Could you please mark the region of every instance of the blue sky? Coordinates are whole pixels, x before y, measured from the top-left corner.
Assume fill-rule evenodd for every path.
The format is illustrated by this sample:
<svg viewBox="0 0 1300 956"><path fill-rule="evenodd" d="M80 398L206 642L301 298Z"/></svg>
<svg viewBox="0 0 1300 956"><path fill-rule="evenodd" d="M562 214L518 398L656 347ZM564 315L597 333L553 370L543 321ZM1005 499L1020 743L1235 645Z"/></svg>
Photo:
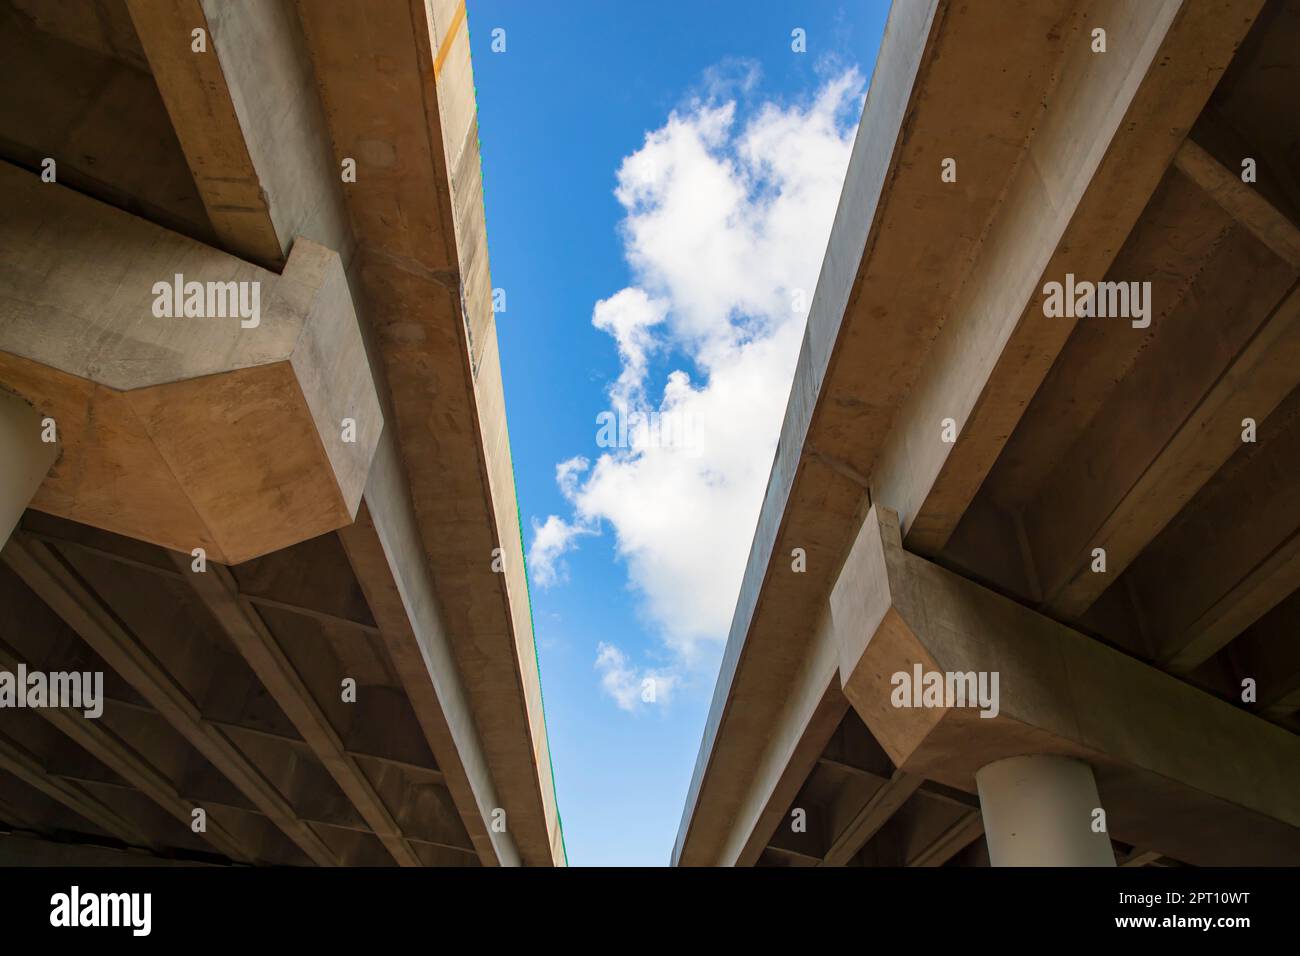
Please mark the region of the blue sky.
<svg viewBox="0 0 1300 956"><path fill-rule="evenodd" d="M556 786L571 865L665 865L669 860L788 391L800 333L887 12L887 2L634 2L475 0L469 6L493 285L506 291L506 312L497 315L511 442L532 585L531 596ZM660 413L678 429L633 432L627 447L601 447L597 415L616 409ZM792 51L794 29L805 30L806 54Z"/></svg>

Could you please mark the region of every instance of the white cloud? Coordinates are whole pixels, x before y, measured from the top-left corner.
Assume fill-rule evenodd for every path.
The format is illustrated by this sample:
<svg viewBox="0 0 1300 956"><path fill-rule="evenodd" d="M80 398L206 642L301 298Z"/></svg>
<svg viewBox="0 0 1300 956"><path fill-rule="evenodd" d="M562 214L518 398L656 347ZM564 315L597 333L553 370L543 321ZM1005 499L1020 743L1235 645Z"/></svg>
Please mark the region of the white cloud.
<svg viewBox="0 0 1300 956"><path fill-rule="evenodd" d="M791 105L763 104L739 121L737 102L696 101L671 115L618 169L616 196L627 212L620 228L634 283L595 305L592 324L615 337L622 370L608 391L613 404L635 413L672 412L691 422L691 448L671 443L640 443L604 451L594 463L574 458L556 470L562 491L574 508L570 523L553 515L536 527L533 548L552 566L579 533L608 521L643 611L665 642L677 666L692 667L706 645L726 637L779 434L810 303L842 185L864 91L862 74L850 69L827 81L809 103ZM619 649L602 643L598 658L604 688L622 707L638 672ZM655 355L682 358L654 397L648 369Z"/></svg>
<svg viewBox="0 0 1300 956"><path fill-rule="evenodd" d="M530 582L544 589L567 580L567 567L561 559L563 554L575 547L575 540L579 535L598 534L598 525L593 521L568 522L556 515L551 515L543 522L539 523L536 518L532 518L533 539L528 551L527 560ZM589 466L589 461L579 455L556 465L556 480L563 493L570 498L575 494L579 477Z"/></svg>
<svg viewBox="0 0 1300 956"><path fill-rule="evenodd" d="M600 675L602 689L612 698L621 709L632 712L647 704L667 705L680 678L675 675L655 670L640 670L630 664L625 653L615 645L599 642L595 666Z"/></svg>
<svg viewBox="0 0 1300 956"><path fill-rule="evenodd" d="M561 490L567 498L571 498L575 493L580 475L588 469L590 464L584 456L575 456L556 465L556 481Z"/></svg>
<svg viewBox="0 0 1300 956"><path fill-rule="evenodd" d="M729 57L703 71L701 86L704 97L710 101L724 101L732 97L735 93L748 94L755 89L761 78L761 68L757 62L746 58Z"/></svg>
<svg viewBox="0 0 1300 956"><path fill-rule="evenodd" d="M622 369L619 378L610 391L617 404L625 407L643 404L643 387L650 353L658 346L652 334L653 328L663 322L666 316L668 303L650 297L641 288L629 287L608 298L597 302L593 311L593 325L613 336L617 342Z"/></svg>

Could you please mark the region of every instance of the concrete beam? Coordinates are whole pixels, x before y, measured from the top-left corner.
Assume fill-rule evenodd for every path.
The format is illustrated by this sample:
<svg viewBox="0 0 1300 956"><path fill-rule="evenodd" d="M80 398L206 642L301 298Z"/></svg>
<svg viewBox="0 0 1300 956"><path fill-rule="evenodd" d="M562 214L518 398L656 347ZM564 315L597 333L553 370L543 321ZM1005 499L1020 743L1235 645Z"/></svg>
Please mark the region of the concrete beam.
<svg viewBox="0 0 1300 956"><path fill-rule="evenodd" d="M97 53L140 71L147 71L148 65L132 25L124 0L71 0L58 4L50 4L40 0L6 0L6 4L28 20L37 31L50 35L83 50Z"/></svg>
<svg viewBox="0 0 1300 956"><path fill-rule="evenodd" d="M898 769L885 781L833 842L822 862L824 866L844 866L882 828L922 785L924 778Z"/></svg>
<svg viewBox="0 0 1300 956"><path fill-rule="evenodd" d="M1240 680L1249 678L1255 682L1257 701L1253 707L1271 719L1283 718L1300 708L1300 642L1294 638L1300 626L1300 590L1299 588L1238 637L1228 652L1234 676Z"/></svg>
<svg viewBox="0 0 1300 956"><path fill-rule="evenodd" d="M186 576L188 585L313 751L370 828L401 866L420 866L420 862L387 807L327 719L313 695L251 603L240 596L233 577L227 568L211 562L201 574L192 571L188 555L172 554L178 569Z"/></svg>
<svg viewBox="0 0 1300 956"><path fill-rule="evenodd" d="M1077 473L1075 483L1054 485L1031 517L1030 540L1042 580L1045 610L1067 620L1081 616L1241 446L1242 420L1249 418L1264 422L1300 381L1300 286L1294 286L1257 327L1240 332L1247 342L1222 365L1215 361L1224 349L1237 343L1230 339L1196 365L1185 363L1169 367L1163 377L1138 379L1132 387L1148 392L1175 377L1194 385L1199 399L1168 436L1147 427L1143 439L1126 442L1131 457L1113 468L1114 477L1095 471L1087 476ZM1071 452L1094 462L1112 460L1086 446ZM1105 549L1106 570L1092 571L1094 549ZM1075 510L1071 520L1052 521L1067 500ZM1110 437L1098 436L1110 449L1121 426L1117 422ZM1142 469L1131 486L1122 480L1136 466ZM1241 314L1250 316L1249 305L1241 304ZM1202 393L1198 383L1204 379L1208 389ZM1144 408L1140 401L1124 407Z"/></svg>
<svg viewBox="0 0 1300 956"><path fill-rule="evenodd" d="M1181 0L1139 3L1116 1L1089 5L1087 24L1105 24L1108 41L1106 54L1092 53L1089 30L1079 30L1058 63L1060 79L1046 96L1043 111L958 300L933 345L871 473L872 497L898 507L908 548L932 556L945 546L1076 324L1074 319L1044 317L1043 285L1072 273L1083 279L1101 280L1198 117L1264 0L1219 0L1185 5ZM944 441L942 423L951 418L957 426L956 442Z"/></svg>
<svg viewBox="0 0 1300 956"><path fill-rule="evenodd" d="M271 222L265 196L245 141L200 0L136 0L129 4L131 15L216 235L223 247L240 257L277 271L284 263L286 249L280 245ZM202 30L202 51L193 50L195 30Z"/></svg>
<svg viewBox="0 0 1300 956"><path fill-rule="evenodd" d="M410 845L434 846L477 861L477 853L470 844L446 786L445 774L429 767L350 748L345 753L393 810L394 819L405 822L402 835ZM307 791L296 788L302 766L319 766L319 759L306 740L253 726L205 717L205 722L219 731L260 766L284 767L295 782L286 796L295 801L306 799L313 803L313 813L300 815L301 820L314 828L331 827L374 835L364 819L336 801L320 802ZM209 766L193 767L186 773L184 798L197 806L220 807L248 815L248 805L231 801L231 790L219 771ZM149 727L159 718L150 706L106 696L104 705L114 713L114 726L119 734L133 740L150 733ZM308 779L318 781L324 778L314 773ZM209 827L214 816L209 812Z"/></svg>
<svg viewBox="0 0 1300 956"><path fill-rule="evenodd" d="M94 866L115 867L140 866L161 867L210 866L212 863L169 858L137 850L126 850L87 843L57 842L22 833L0 834L0 866L11 867L47 866L52 867L90 867Z"/></svg>
<svg viewBox="0 0 1300 956"><path fill-rule="evenodd" d="M1300 490L1292 476L1300 470L1300 393L1298 389L1258 425L1256 442L1242 442L1229 459L1129 567L1121 581L1134 600L1147 629L1149 647L1143 652L1164 668L1187 674L1230 644L1287 595L1300 588L1300 568L1293 559L1300 520Z"/></svg>
<svg viewBox="0 0 1300 956"><path fill-rule="evenodd" d="M1226 169L1211 153L1190 138L1182 145L1175 157L1175 165L1230 215L1248 229L1280 258L1300 270L1300 228L1256 189L1242 181L1240 171Z"/></svg>
<svg viewBox="0 0 1300 956"><path fill-rule="evenodd" d="M215 560L235 564L351 523L383 421L339 256L312 242L298 242L281 277L7 165L0 165L7 214L0 226L0 382L56 421L64 455L32 503L35 508L187 553L200 546ZM201 312L226 315L159 317L168 305L175 311L177 275L183 284L202 283ZM244 297L238 312L224 297L230 292ZM348 434L344 419L355 421L355 436Z"/></svg>
<svg viewBox="0 0 1300 956"><path fill-rule="evenodd" d="M803 811L802 829L794 830L794 816L787 816L771 834L762 852L776 851L778 855L798 866L816 866L821 864L829 845L825 815L821 807L814 804L805 806L795 804L796 808Z"/></svg>
<svg viewBox="0 0 1300 956"><path fill-rule="evenodd" d="M1153 863L1164 855L1158 851L1138 848L1134 848L1123 860L1118 862L1118 866L1125 868L1135 868L1144 867Z"/></svg>
<svg viewBox="0 0 1300 956"><path fill-rule="evenodd" d="M181 580L191 573L188 563L183 569L161 567L131 558L111 550L62 537L33 531L28 527L25 532L29 537L53 545L60 550L91 555L170 580ZM256 606L281 610L329 624L377 636L380 629L373 625L314 608L288 602L269 596L240 590L238 597Z"/></svg>
<svg viewBox="0 0 1300 956"><path fill-rule="evenodd" d="M972 843L984 835L984 825L980 811L974 810L965 814L907 861L906 865L910 867L937 867L942 866Z"/></svg>
<svg viewBox="0 0 1300 956"><path fill-rule="evenodd" d="M313 829L304 823L283 796L226 736L206 721L191 699L77 575L47 546L17 533L0 553L0 558L121 677L133 686L167 721L311 859L319 865L338 865L336 856Z"/></svg>
<svg viewBox="0 0 1300 956"><path fill-rule="evenodd" d="M1300 532L1296 532L1190 626L1173 640L1158 649L1162 666L1177 674L1189 674L1221 650L1300 587Z"/></svg>
<svg viewBox="0 0 1300 956"><path fill-rule="evenodd" d="M476 851L484 865L519 865L521 860L508 823L504 833L491 828L494 810L501 806L489 759L479 735L422 547L393 438L386 434L381 440L363 504L353 525L339 531L339 536L398 675Z"/></svg>
<svg viewBox="0 0 1300 956"><path fill-rule="evenodd" d="M153 766L93 720L62 708L38 708L37 713L130 784L187 827L192 824L192 811L198 805L181 797L175 786ZM201 836L219 852L235 861L253 862L255 855L215 819L209 819L207 829ZM0 668L15 673L18 662L4 647L0 645Z"/></svg>
<svg viewBox="0 0 1300 956"><path fill-rule="evenodd" d="M682 821L675 858L689 864L719 862L740 789L776 728L789 685L816 640L813 627L869 499L865 485L895 416L968 272L1058 74L1062 51L1082 27L1082 12L1069 0L989 5L934 2L892 5L813 301L778 446ZM806 550L809 573L789 574L789 553L794 546ZM958 184L943 183L940 162L947 156L959 159Z"/></svg>
<svg viewBox="0 0 1300 956"><path fill-rule="evenodd" d="M58 456L58 443L42 441L42 417L33 407L16 395L0 391L0 448L3 452L3 463L0 467L0 548L7 540Z"/></svg>
<svg viewBox="0 0 1300 956"><path fill-rule="evenodd" d="M823 638L816 643L817 651L800 672L785 701L782 717L737 794L737 802L730 807L733 824L723 836L719 855L711 865L732 866L753 866L774 833L786 822L785 814L832 739L850 706L838 686L837 661L828 614L824 614L816 627ZM698 861L683 856L680 834L674 853L674 864L693 865Z"/></svg>
<svg viewBox="0 0 1300 956"><path fill-rule="evenodd" d="M1300 846L1300 738L903 549L897 515L877 505L868 516L832 593L831 610L840 651L840 675L845 695L899 768L972 793L976 772L994 761L1023 754L1057 754L1081 759L1094 766L1113 838L1135 845L1155 846L1186 862L1223 865L1293 861ZM998 711L992 718L949 700L934 706L893 706L894 674L912 674L918 665L924 673L999 675ZM1200 818L1213 836L1186 825Z"/></svg>
<svg viewBox="0 0 1300 956"><path fill-rule="evenodd" d="M472 72L464 11L455 0L385 4L353 0L299 0L298 6L338 162L355 157L358 180L344 191L359 246L354 268L372 320L375 348L391 392L395 435L419 534L473 717L520 855L526 865L554 865L564 861L533 637L491 296ZM448 427L430 428L430 407Z"/></svg>
<svg viewBox="0 0 1300 956"><path fill-rule="evenodd" d="M153 848L153 844L139 829L82 787L50 775L35 757L4 736L0 734L0 768L52 799L75 812L109 835L129 845Z"/></svg>
<svg viewBox="0 0 1300 956"><path fill-rule="evenodd" d="M673 857L687 863L718 863L754 766L780 728L793 680L820 640L812 626L868 504L885 487L896 487L909 521L930 507L937 541L949 534L983 477L1070 329L1023 322L1034 283L1070 222L1094 231L1068 235L1102 264L1123 239L1123 222L1139 212L1260 4L1249 2L984 5L903 3L893 5L813 302L775 458ZM955 417L966 465L940 437L944 417ZM1090 53L1089 29L1105 20L1111 44L1105 56ZM809 573L790 575L788 555L793 547L806 549ZM943 184L938 166L945 156L958 160L958 182ZM1021 294L1020 304L996 301L1002 285ZM1021 257L1037 270L992 269ZM986 315L972 311L979 301L1001 307ZM1008 344L1018 324L1033 334ZM1089 189L1088 168L1098 171L1098 189ZM899 423L917 424L905 438Z"/></svg>
<svg viewBox="0 0 1300 956"><path fill-rule="evenodd" d="M22 93L0 99L0 155L5 160L41 173L45 159L53 159L57 182L201 241L215 238L159 93L145 67L120 58L102 38L96 38L95 49L87 48L87 37L75 35L75 29L95 30L104 20L66 5L35 2L20 12L8 3L0 4L0 87ZM134 41L134 34L124 7L114 32ZM104 3L97 12L108 13L116 6Z"/></svg>
<svg viewBox="0 0 1300 956"><path fill-rule="evenodd" d="M433 864L437 866L447 865L446 860L457 861L449 865L461 866L470 864L476 858L473 850L455 844L407 837L408 842L413 846L435 848L441 861ZM337 830L349 833L373 836L373 832L364 823L348 824L335 819L328 820L303 817L305 823L324 832ZM231 801L227 797L219 799L205 798L200 803L211 811L220 810L225 814L246 815L250 813L247 807ZM102 790L132 790L129 785L99 781L91 781L65 775L61 775L59 779L74 784L84 784ZM214 815L209 812L209 827Z"/></svg>
<svg viewBox="0 0 1300 956"><path fill-rule="evenodd" d="M341 196L341 169L335 164L308 56L292 1L280 0L128 0L130 14L221 247L227 251L278 272L284 266L296 236L307 237L339 252L346 266L351 254L350 232ZM194 51L192 31L205 30L206 50Z"/></svg>

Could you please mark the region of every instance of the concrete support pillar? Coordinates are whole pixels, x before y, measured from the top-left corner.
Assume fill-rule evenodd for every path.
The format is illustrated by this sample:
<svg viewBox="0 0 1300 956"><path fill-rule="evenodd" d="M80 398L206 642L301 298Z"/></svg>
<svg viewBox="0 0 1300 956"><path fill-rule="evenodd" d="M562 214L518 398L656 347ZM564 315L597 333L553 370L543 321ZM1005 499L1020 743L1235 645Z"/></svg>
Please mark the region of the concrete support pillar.
<svg viewBox="0 0 1300 956"><path fill-rule="evenodd" d="M1101 806L1093 772L1085 762L1057 755L1030 755L1006 758L987 765L977 772L976 779L991 863L995 866L1116 866L1108 834L1093 830L1094 811Z"/></svg>
<svg viewBox="0 0 1300 956"><path fill-rule="evenodd" d="M41 437L41 416L20 397L0 390L0 548L6 542L57 457L58 444L42 442Z"/></svg>

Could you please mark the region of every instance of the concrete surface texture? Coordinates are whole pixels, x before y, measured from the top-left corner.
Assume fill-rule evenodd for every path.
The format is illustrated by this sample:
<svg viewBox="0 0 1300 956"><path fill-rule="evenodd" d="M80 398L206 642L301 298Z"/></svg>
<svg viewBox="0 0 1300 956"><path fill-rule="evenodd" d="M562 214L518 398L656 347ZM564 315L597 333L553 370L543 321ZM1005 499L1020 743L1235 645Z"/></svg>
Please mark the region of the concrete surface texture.
<svg viewBox="0 0 1300 956"><path fill-rule="evenodd" d="M58 463L24 423L14 460L39 468L40 490L12 488L17 528L4 548L0 578L16 621L0 629L0 652L49 667L88 655L110 672L107 712L116 736L31 714L0 729L4 820L22 822L24 846L55 829L206 862L438 865L564 865L535 656L491 303L471 65L463 4L93 0L56 6L4 0L4 82L41 90L39 103L9 101L0 110L0 181L10 212L0 225L0 379L9 405L58 422ZM204 837L189 829L190 808L211 819ZM90 96L103 123L76 119Z"/></svg>

